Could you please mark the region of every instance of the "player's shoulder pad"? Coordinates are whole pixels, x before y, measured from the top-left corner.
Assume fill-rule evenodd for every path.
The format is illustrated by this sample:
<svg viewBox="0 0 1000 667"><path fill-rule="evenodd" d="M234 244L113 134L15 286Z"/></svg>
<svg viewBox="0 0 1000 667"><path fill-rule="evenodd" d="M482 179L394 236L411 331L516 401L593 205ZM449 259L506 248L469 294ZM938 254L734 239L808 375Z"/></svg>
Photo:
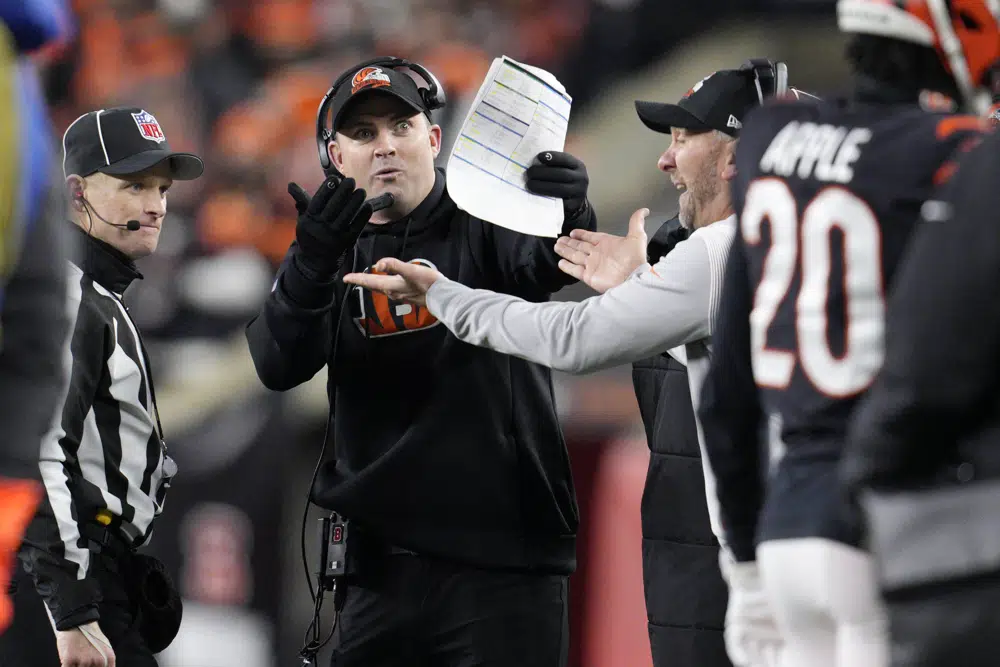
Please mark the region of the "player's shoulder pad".
<svg viewBox="0 0 1000 667"><path fill-rule="evenodd" d="M995 158L1000 150L1000 133L991 132L981 136L981 140L962 154L955 154L949 162L951 166L948 178L937 192L935 198L926 202L921 209L922 218L929 222L946 222L954 217L956 208L965 209L966 216L970 210L975 211L970 219L978 219L982 210L995 210L1000 203L1000 190L993 186L1000 181L1000 164Z"/></svg>
<svg viewBox="0 0 1000 667"><path fill-rule="evenodd" d="M969 114L945 113L934 112L930 114L930 120L933 124L935 138L940 141L952 140L957 134L959 140L966 138L971 135L981 135L991 131L991 125L987 117Z"/></svg>
<svg viewBox="0 0 1000 667"><path fill-rule="evenodd" d="M952 158L961 163L963 169L984 173L995 174L1000 173L1000 161L996 160L996 156L1000 153L1000 132L992 131L981 135L975 143L960 153L956 153ZM1000 182L1000 178L990 177L993 182Z"/></svg>
<svg viewBox="0 0 1000 667"><path fill-rule="evenodd" d="M979 145L986 136L992 133L989 119L982 116L966 114L934 112L927 115L928 131L932 136L932 140L940 149L942 163L933 176L934 185L939 186L949 181L954 174L961 159L974 148Z"/></svg>

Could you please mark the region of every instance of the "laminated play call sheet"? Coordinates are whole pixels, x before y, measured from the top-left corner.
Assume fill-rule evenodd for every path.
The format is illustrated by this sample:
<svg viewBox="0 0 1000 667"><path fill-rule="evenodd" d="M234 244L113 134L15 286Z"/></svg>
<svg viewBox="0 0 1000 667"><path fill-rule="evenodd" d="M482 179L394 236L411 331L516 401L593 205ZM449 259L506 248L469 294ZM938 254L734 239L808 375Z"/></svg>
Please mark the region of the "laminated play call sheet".
<svg viewBox="0 0 1000 667"><path fill-rule="evenodd" d="M524 188L524 172L536 155L544 151L563 151L572 101L561 83L550 72L503 57L495 59L471 106L447 163L447 184L449 193L459 207L478 218L523 233L547 237L557 237L562 229L564 215L562 200L532 194Z"/></svg>

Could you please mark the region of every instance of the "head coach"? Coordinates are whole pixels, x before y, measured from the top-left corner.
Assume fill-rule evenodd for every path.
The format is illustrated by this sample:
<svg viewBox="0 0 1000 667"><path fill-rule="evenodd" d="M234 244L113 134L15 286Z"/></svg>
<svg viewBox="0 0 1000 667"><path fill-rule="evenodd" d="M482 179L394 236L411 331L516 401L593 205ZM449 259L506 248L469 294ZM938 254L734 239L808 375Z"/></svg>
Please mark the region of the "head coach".
<svg viewBox="0 0 1000 667"><path fill-rule="evenodd" d="M326 364L334 455L322 467L312 491L313 501L349 519L348 560L358 567L347 587L334 638L333 663L338 667L403 665L557 667L565 664L567 652L567 577L574 569L578 513L566 448L557 418L549 369L526 361L461 343L426 310L345 285L341 279L348 271L365 271L384 257L431 266L463 284L541 302L574 279L559 271L553 240L518 234L482 221L457 208L445 188L445 174L433 165L442 143L441 129L431 121L431 111L444 105L444 93L434 76L417 64L394 58L382 58L356 65L336 80L321 105L317 130L321 162L329 177L310 199L296 184L288 187L300 211L296 234L261 313L247 328L249 346L259 378L269 389L285 391L311 378ZM564 201L565 230L595 228L595 216L586 199L587 175L582 162L555 152L529 174L528 189ZM376 211L369 199L392 194L392 205Z"/></svg>

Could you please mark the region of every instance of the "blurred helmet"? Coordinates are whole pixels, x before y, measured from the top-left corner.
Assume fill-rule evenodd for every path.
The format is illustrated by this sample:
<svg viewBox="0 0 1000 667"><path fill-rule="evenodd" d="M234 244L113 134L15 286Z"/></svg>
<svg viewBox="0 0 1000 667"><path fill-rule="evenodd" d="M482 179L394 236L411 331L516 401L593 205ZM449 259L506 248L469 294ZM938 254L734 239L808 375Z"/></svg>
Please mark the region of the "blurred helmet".
<svg viewBox="0 0 1000 667"><path fill-rule="evenodd" d="M1000 62L1000 0L838 0L837 7L839 29L843 32L865 34L889 38L934 48L947 72L952 76L965 102L972 108L982 111L989 105L989 71Z"/></svg>

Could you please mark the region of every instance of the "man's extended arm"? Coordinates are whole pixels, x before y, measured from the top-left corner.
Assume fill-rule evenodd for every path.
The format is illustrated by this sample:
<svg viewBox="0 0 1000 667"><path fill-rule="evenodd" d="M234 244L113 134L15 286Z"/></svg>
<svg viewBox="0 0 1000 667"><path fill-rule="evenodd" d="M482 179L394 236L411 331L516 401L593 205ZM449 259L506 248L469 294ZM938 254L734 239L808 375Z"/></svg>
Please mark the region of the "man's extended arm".
<svg viewBox="0 0 1000 667"><path fill-rule="evenodd" d="M723 261L702 236L698 235L678 246L671 254L652 267L643 267L623 284L601 295L579 302L530 303L515 297L482 290L474 290L451 281L438 280L427 293L427 307L461 340L571 373L590 372L639 359L711 335L712 282L721 276L721 270L712 266Z"/></svg>
<svg viewBox="0 0 1000 667"><path fill-rule="evenodd" d="M295 201L298 214L296 236L278 272L274 286L259 315L247 325L246 335L255 368L263 384L269 389L283 391L309 380L325 365L333 335L333 320L343 310L336 298L338 272L373 212L370 204L365 203L366 192L356 188L354 179L329 177L310 198L298 184L290 183L288 191Z"/></svg>
<svg viewBox="0 0 1000 667"><path fill-rule="evenodd" d="M518 233L496 225L484 224L484 232L490 245L495 249L498 267L504 281L504 291L535 299L541 299L574 282L574 278L558 270L559 257L555 250L555 239ZM567 236L573 229L595 230L597 222L595 213L586 197L589 180L584 164L572 155L558 152L545 152L538 155L526 172L526 187L531 193L563 199L565 215L562 233Z"/></svg>

